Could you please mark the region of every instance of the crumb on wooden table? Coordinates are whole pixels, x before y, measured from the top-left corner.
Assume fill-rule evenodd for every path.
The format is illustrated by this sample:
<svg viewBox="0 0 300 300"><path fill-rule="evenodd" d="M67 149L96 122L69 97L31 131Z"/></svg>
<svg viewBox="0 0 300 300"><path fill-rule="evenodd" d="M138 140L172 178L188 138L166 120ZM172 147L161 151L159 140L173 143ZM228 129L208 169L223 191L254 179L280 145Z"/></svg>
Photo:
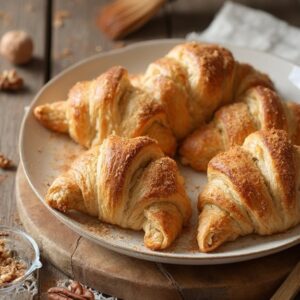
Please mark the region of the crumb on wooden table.
<svg viewBox="0 0 300 300"><path fill-rule="evenodd" d="M10 16L8 13L7 13L3 11L0 11L0 20L6 25L7 25L11 24L12 20L11 14Z"/></svg>
<svg viewBox="0 0 300 300"><path fill-rule="evenodd" d="M102 46L98 45L95 47L95 51L97 52L101 52L103 50Z"/></svg>
<svg viewBox="0 0 300 300"><path fill-rule="evenodd" d="M55 54L55 59L65 59L70 58L74 55L73 54L72 50L68 48L64 48L61 53L60 53L56 55Z"/></svg>
<svg viewBox="0 0 300 300"><path fill-rule="evenodd" d="M12 167L13 165L12 161L6 157L6 156L1 153L0 154L0 168L4 169L8 169Z"/></svg>

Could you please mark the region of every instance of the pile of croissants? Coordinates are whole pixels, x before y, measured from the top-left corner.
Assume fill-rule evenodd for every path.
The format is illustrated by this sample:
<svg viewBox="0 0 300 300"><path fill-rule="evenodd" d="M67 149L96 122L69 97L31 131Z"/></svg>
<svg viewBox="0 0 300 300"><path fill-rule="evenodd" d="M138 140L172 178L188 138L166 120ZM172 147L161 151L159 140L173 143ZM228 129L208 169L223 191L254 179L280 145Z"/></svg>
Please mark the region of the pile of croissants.
<svg viewBox="0 0 300 300"><path fill-rule="evenodd" d="M57 177L47 192L46 201L50 206L61 211L76 210L96 217L104 222L135 230L144 230L144 245L153 250L166 249L179 236L183 226L188 225L192 212L191 202L186 193L183 178L180 174L176 162L172 158L177 152L181 162L199 171L207 171L208 182L198 199L199 218L197 239L200 251L207 252L212 251L224 243L252 233L268 235L284 231L300 223L300 148L296 145L300 144L300 105L281 100L268 76L248 65L236 61L230 51L217 45L189 42L175 47L164 57L150 64L144 74L130 75L125 68L118 66L113 67L92 81L79 82L70 90L67 100L45 104L35 107L34 114L38 121L50 130L69 134L72 140L89 149L73 162L68 171Z"/></svg>

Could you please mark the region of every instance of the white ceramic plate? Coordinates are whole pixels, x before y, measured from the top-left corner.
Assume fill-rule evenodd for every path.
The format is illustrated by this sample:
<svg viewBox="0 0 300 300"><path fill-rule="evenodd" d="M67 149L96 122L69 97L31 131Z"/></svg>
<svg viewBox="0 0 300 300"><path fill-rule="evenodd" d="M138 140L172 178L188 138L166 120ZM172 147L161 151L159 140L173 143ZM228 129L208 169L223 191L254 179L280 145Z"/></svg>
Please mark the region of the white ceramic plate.
<svg viewBox="0 0 300 300"><path fill-rule="evenodd" d="M35 119L32 112L34 107L43 103L66 99L68 91L75 82L94 78L111 66L119 64L128 68L131 73L142 72L150 62L162 56L183 40L159 40L140 43L92 57L79 63L68 69L53 79L46 85L42 89L35 98L22 124L20 139L20 154L26 175L32 188L42 202L48 187L59 173L67 168L70 163L83 149L72 141L69 137L51 132L40 125ZM83 236L103 246L124 254L152 261L181 264L216 264L242 261L267 255L288 248L300 242L300 226L281 234L277 234L269 237L248 236L226 244L213 253L207 254L199 252L196 241L196 229L197 217L196 200L199 192L206 182L206 175L195 172L189 168L181 167L181 171L186 180L186 187L193 204L194 213L191 224L176 241L172 247L166 251L154 252L144 247L143 242L143 232L137 232L121 229L115 226L104 224L93 218L74 213L67 215L62 214L48 207L51 212L56 215L58 219ZM300 91L287 79L293 68L292 64L267 54L226 45L234 54L235 58L241 61L250 63L260 70L269 74L275 83L278 89L287 99L300 100Z"/></svg>

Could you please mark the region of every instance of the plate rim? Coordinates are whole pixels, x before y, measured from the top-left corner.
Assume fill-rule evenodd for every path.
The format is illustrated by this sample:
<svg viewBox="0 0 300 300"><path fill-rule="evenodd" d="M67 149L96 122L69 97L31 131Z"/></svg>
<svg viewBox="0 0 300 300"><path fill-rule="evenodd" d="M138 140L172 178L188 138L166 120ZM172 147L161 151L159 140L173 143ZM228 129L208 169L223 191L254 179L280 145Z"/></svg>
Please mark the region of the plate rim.
<svg viewBox="0 0 300 300"><path fill-rule="evenodd" d="M45 205L50 212L56 216L59 220L82 236L108 249L133 257L150 261L176 264L191 265L211 265L233 263L249 260L273 254L289 248L300 243L300 236L294 238L288 243L279 245L273 248L267 248L262 250L258 250L247 253L226 256L226 251L219 257L211 257L207 252L207 258L194 257L183 255L172 256L172 253L158 252L153 252L153 255L148 253L140 252L136 250L112 244L103 240L96 239L92 234L83 234L79 224L72 224L67 216L53 209L46 204L43 197L37 190L34 185L28 172L24 158L24 130L28 116L33 110L37 101L47 88L66 74L75 69L94 60L100 59L109 56L133 50L140 47L163 44L173 44L185 42L190 42L184 39L179 39L158 39L138 42L128 45L123 48L110 50L102 53L98 53L83 59L75 63L63 70L41 87L34 97L25 113L21 124L18 143L19 147L20 162L23 168L25 176L31 188L40 201ZM233 49L241 50L259 54L274 58L282 63L288 64L291 68L298 65L274 55L261 51L233 45L226 43L217 43L219 45Z"/></svg>

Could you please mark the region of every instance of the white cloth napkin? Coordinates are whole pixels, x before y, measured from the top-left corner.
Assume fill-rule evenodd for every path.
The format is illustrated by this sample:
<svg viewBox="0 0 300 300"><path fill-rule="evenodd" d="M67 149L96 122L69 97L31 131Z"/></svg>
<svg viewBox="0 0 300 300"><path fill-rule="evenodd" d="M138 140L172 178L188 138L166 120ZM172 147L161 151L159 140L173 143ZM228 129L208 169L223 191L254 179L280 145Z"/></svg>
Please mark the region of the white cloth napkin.
<svg viewBox="0 0 300 300"><path fill-rule="evenodd" d="M229 43L235 45L259 50L271 53L300 65L300 29L289 25L285 22L263 11L246 7L240 4L230 2L226 2L220 10L211 24L204 32L198 33L194 32L187 35L187 40L196 40L210 42Z"/></svg>

